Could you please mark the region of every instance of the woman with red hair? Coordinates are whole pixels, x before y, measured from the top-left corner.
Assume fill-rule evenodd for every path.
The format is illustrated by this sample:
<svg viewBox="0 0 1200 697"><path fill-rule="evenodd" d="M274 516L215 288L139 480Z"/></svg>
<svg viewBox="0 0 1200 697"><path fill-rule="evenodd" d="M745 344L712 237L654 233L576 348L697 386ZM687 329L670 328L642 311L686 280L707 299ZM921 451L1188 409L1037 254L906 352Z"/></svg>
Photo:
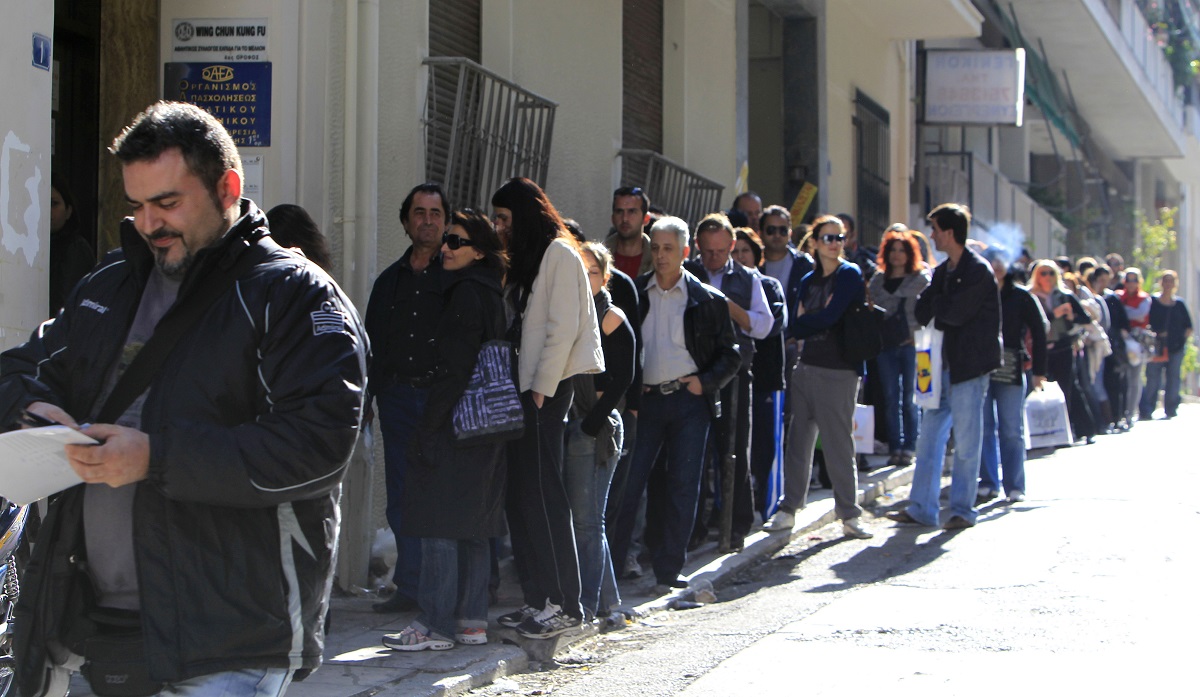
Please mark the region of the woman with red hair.
<svg viewBox="0 0 1200 697"><path fill-rule="evenodd" d="M885 231L878 256L878 267L881 272L874 275L870 282L870 292L873 302L885 309L884 349L877 358L878 374L884 396L884 410L890 453L889 465L910 464L915 456L919 417L914 401L915 367L915 349L913 334L918 325L913 314L917 299L930 282L917 239L904 224L893 224Z"/></svg>

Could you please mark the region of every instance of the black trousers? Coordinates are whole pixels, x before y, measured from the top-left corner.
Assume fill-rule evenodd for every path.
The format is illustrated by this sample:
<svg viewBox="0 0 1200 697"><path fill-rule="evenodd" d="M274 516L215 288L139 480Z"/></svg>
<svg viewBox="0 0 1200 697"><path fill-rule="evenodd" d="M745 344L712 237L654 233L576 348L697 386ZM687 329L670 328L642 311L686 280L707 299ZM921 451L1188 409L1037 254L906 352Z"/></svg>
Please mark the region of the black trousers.
<svg viewBox="0 0 1200 697"><path fill-rule="evenodd" d="M705 478L707 485L702 484L701 495L693 537L706 537L710 527L719 529L719 517L725 502L721 500L723 463L725 456L732 453L734 457L734 481L731 540L735 548L749 534L754 519L754 499L750 476L750 436L752 428L753 396L753 379L749 370L743 369L721 390L722 415L712 423L706 466L711 476Z"/></svg>
<svg viewBox="0 0 1200 697"><path fill-rule="evenodd" d="M566 614L581 619L579 567L569 502L562 477L564 457L565 418L574 397L570 379L560 382L554 396L546 398L541 409L535 407L528 391L521 396L526 412L526 428L524 436L508 445L508 481L506 508L515 565L522 588L525 604L535 608L543 608L547 601L559 605Z"/></svg>

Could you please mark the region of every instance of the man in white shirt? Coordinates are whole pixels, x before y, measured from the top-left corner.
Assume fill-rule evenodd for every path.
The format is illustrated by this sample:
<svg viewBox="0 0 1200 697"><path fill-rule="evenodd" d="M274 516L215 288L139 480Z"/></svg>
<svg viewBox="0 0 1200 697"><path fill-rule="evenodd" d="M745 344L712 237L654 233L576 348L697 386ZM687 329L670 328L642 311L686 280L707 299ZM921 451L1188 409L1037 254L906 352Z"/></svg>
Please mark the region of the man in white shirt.
<svg viewBox="0 0 1200 697"><path fill-rule="evenodd" d="M654 554L653 567L660 591L687 585L678 578L686 560L687 546L696 510L709 423L720 408L720 389L734 377L741 363L728 304L723 294L702 283L682 266L688 252L688 225L677 217L666 217L655 223L650 233L654 272L636 279L639 290L639 318L645 350L642 409L639 415L639 430L628 477L609 537L614 560L626 558L638 505L660 451L666 450L666 500L647 503L659 507L662 526L661 541Z"/></svg>

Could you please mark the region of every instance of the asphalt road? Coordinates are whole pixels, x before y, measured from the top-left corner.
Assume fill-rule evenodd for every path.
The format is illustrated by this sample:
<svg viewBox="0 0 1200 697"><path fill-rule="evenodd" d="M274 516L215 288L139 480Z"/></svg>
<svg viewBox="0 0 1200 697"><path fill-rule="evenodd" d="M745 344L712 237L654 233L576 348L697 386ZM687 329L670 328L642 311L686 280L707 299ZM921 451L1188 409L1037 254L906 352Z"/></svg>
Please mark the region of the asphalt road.
<svg viewBox="0 0 1200 697"><path fill-rule="evenodd" d="M508 678L474 693L570 696L685 695L689 697L766 694L841 695L863 691L902 695L1081 694L1152 694L1163 689L1195 695L1200 605L1192 588L1200 577L1200 550L1196 543L1200 510L1195 490L1197 455L1193 439L1200 433L1200 406L1183 405L1176 420L1141 423L1128 434L1101 437L1096 444L1059 450L1028 462L1028 499L1019 505L988 505L975 528L955 532L899 527L881 517L904 497L882 500L863 518L876 537L863 541L841 538L840 526L827 527L752 568L717 591L719 602L693 610L664 612L578 646L545 671Z"/></svg>

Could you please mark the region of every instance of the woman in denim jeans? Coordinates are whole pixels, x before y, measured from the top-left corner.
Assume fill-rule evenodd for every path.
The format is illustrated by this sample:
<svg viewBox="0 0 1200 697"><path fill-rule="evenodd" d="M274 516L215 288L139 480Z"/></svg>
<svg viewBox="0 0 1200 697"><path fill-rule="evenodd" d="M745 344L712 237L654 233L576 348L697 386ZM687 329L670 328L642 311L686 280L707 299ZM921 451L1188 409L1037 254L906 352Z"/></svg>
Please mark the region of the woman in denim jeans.
<svg viewBox="0 0 1200 697"><path fill-rule="evenodd" d="M1024 288L1016 284L1014 277L1020 267L1010 268L1004 256L990 248L983 254L992 266L1000 291L1003 346L1003 366L992 373L985 400L980 475L975 505L980 505L997 497L1001 484L1001 463L1003 463L1003 487L1009 503L1024 501L1025 481L1024 467L1025 461L1024 407L1027 394L1025 367L1026 358L1032 358L1032 389L1040 389L1047 371L1047 345L1046 334L1049 323L1040 303ZM1026 356L1026 338L1032 349L1032 356Z"/></svg>
<svg viewBox="0 0 1200 697"><path fill-rule="evenodd" d="M884 272L875 274L869 283L872 301L885 309L889 323L902 311L906 319L907 333L898 343L884 348L876 362L885 400L884 410L888 436L890 457L888 465L910 465L915 454L919 425L919 416L914 401L915 367L915 350L913 335L917 325L913 312L918 297L931 281L916 238L906 226L895 223L885 231L878 257L878 266Z"/></svg>
<svg viewBox="0 0 1200 697"><path fill-rule="evenodd" d="M1181 366L1187 343L1193 332L1190 314L1182 299L1175 295L1178 283L1178 274L1172 270L1162 271L1160 282L1161 293L1153 296L1149 316L1151 326L1156 333L1161 346L1166 352L1166 360L1152 360L1146 364L1146 387L1142 394L1139 410L1145 420L1150 419L1156 405L1160 388L1164 390L1163 403L1166 419L1174 418L1181 400L1180 395Z"/></svg>
<svg viewBox="0 0 1200 697"><path fill-rule="evenodd" d="M623 444L623 428L620 414L624 394L633 380L635 364L635 341L632 326L621 310L613 305L606 287L611 275L612 255L604 246L594 241L583 244L581 253L595 301L606 371L595 375L577 375L573 378L575 399L568 416L564 480L570 504L580 570L581 592L580 601L587 620L604 616L620 602L605 529L605 512L609 489Z"/></svg>
<svg viewBox="0 0 1200 697"><path fill-rule="evenodd" d="M410 465L405 472L401 534L421 539L422 560L417 599L421 614L401 632L384 636L382 644L397 651L444 650L459 644L486 644L488 585L490 573L489 538L504 534L505 443L501 442L464 443L455 439L452 415L475 370L482 344L503 337L505 329L501 282L507 262L497 233L485 216L468 210L455 212L441 248L446 303L437 327L434 346L438 359L425 410L408 446Z"/></svg>

